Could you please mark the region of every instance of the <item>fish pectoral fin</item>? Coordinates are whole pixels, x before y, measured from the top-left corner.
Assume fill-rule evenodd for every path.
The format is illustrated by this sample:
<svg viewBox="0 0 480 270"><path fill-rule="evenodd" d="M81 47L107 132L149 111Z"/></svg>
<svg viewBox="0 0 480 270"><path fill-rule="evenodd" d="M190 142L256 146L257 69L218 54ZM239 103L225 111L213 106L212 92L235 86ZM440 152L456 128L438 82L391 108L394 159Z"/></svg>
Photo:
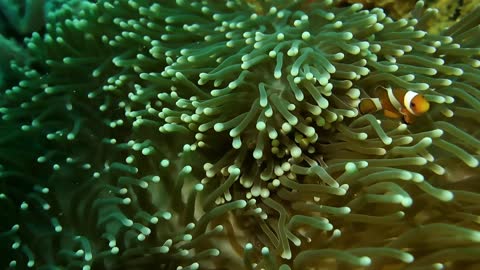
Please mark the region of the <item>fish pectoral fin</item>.
<svg viewBox="0 0 480 270"><path fill-rule="evenodd" d="M386 117L396 119L401 118L402 115L397 112L393 112L388 110L384 110L384 114Z"/></svg>
<svg viewBox="0 0 480 270"><path fill-rule="evenodd" d="M415 118L415 116L411 114L404 108L401 110L402 116L403 114L403 119L405 123L410 124L414 122Z"/></svg>
<svg viewBox="0 0 480 270"><path fill-rule="evenodd" d="M414 116L407 114L408 115L404 115L403 120L404 118L405 123L410 124L414 122L415 118Z"/></svg>

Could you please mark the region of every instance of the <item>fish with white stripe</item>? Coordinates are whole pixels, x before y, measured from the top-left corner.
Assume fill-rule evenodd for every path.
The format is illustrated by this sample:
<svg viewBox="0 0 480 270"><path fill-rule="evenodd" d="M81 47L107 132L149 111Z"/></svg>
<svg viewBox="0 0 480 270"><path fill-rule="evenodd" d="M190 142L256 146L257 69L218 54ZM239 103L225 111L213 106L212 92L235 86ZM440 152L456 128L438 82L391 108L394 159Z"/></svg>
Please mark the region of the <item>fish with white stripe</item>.
<svg viewBox="0 0 480 270"><path fill-rule="evenodd" d="M365 114L374 113L383 110L384 115L389 118L396 119L403 119L404 123L410 124L414 122L415 118L429 111L430 105L423 95L419 94L416 92L401 88L379 87L376 91L377 98L363 98L358 105L360 113Z"/></svg>

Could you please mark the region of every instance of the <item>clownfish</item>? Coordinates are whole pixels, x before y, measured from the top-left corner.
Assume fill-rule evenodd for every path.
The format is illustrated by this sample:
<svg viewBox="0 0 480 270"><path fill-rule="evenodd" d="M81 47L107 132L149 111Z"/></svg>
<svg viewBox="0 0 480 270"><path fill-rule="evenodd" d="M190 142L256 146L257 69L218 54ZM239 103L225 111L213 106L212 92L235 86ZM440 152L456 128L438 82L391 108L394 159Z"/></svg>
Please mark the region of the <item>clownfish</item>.
<svg viewBox="0 0 480 270"><path fill-rule="evenodd" d="M378 98L366 98L361 100L358 106L360 113L365 114L373 113L378 111L383 110L385 116L389 118L396 119L402 118L405 123L409 124L413 123L416 117L421 115L428 111L430 107L430 105L423 95L402 88L380 87L381 88L376 90Z"/></svg>

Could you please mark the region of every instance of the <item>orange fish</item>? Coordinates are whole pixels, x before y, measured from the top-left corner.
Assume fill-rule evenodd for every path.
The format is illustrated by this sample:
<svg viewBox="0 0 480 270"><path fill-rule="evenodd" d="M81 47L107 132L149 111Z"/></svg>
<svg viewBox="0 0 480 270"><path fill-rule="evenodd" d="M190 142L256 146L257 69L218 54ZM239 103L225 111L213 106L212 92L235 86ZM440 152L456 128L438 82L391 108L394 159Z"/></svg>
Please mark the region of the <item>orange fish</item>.
<svg viewBox="0 0 480 270"><path fill-rule="evenodd" d="M413 123L416 117L421 115L428 111L430 107L430 105L423 95L401 88L382 87L376 90L378 98L368 98L362 99L358 106L360 113L365 114L372 113L383 110L385 117L396 119L402 118L405 123L409 124Z"/></svg>

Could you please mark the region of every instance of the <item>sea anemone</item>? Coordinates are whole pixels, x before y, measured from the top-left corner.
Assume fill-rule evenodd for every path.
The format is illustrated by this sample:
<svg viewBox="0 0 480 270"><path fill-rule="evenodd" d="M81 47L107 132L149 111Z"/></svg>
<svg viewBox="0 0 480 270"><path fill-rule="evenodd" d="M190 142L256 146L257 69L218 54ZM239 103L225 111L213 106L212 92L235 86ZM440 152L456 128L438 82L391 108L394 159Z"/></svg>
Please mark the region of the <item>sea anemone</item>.
<svg viewBox="0 0 480 270"><path fill-rule="evenodd" d="M48 16L45 34L35 33L24 41L32 62L23 65L12 60L8 71L21 78L16 85L0 92L0 194L1 210L0 239L0 268L81 269L399 269L474 269L480 265L479 174L480 135L477 127L480 108L480 51L479 8L439 35L426 32L427 21L437 13L418 1L410 18L393 20L381 9L363 10L361 3L339 8L331 1L152 1L102 0L95 3L84 1L74 8L66 4L52 16ZM360 99L374 96L377 85L400 87L423 94L433 108L410 125L376 114L360 115L357 108Z"/></svg>

